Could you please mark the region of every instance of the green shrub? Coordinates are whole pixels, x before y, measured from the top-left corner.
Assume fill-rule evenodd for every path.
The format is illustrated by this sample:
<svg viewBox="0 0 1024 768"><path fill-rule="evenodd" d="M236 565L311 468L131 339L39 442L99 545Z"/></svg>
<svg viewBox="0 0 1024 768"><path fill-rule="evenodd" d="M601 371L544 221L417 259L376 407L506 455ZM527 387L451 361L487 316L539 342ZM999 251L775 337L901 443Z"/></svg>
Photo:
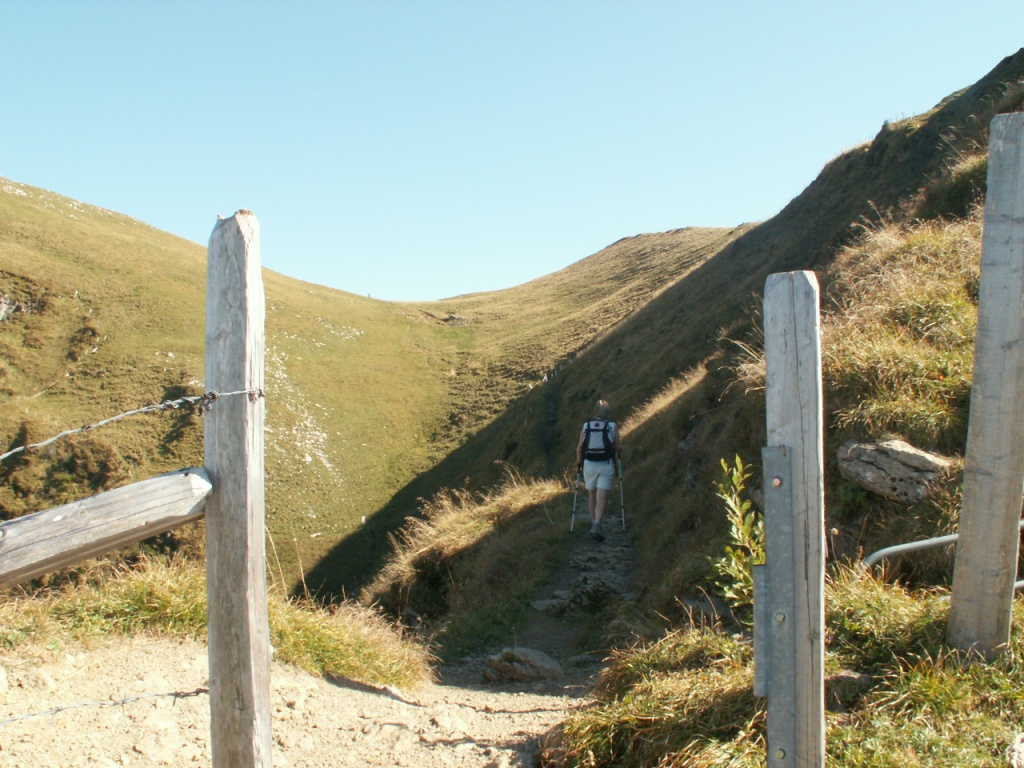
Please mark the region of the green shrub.
<svg viewBox="0 0 1024 768"><path fill-rule="evenodd" d="M740 456L736 454L734 466L729 466L725 459L721 459L722 478L716 485L716 496L724 503L729 527L729 544L724 547L724 556L712 562L719 590L739 619L745 623L750 624L753 601L753 565L764 563L764 516L755 508L750 500L743 497L750 474L749 468L744 465Z"/></svg>

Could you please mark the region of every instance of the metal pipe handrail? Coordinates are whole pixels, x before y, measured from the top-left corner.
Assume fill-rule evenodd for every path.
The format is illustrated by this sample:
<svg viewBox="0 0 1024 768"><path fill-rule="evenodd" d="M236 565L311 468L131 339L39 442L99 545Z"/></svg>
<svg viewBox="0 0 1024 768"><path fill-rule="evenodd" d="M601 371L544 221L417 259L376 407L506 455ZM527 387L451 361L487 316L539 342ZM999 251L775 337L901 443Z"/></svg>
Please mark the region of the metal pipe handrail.
<svg viewBox="0 0 1024 768"><path fill-rule="evenodd" d="M876 551L862 561L862 567L869 568L885 558L896 555L940 546L950 543L955 543L958 539L958 534L951 534L903 544L890 546Z"/></svg>
<svg viewBox="0 0 1024 768"><path fill-rule="evenodd" d="M895 545L878 550L866 558L861 563L861 568L866 570L886 558L892 556L954 543L958 540L958 534L951 534L898 545ZM1024 580L1015 582L1015 592L1024 589ZM1019 523L1019 529L1024 529L1024 518Z"/></svg>

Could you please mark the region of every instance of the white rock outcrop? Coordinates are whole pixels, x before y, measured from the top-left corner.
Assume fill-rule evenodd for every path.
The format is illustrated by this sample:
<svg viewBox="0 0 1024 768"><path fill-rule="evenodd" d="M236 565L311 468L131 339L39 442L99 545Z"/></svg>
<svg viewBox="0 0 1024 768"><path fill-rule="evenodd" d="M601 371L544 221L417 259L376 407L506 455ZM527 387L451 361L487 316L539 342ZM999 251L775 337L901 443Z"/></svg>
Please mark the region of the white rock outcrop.
<svg viewBox="0 0 1024 768"><path fill-rule="evenodd" d="M845 443L837 451L840 473L867 490L893 500L914 504L930 497L937 481L950 465L949 459L918 449L904 441L892 439L876 443L860 443L852 440Z"/></svg>

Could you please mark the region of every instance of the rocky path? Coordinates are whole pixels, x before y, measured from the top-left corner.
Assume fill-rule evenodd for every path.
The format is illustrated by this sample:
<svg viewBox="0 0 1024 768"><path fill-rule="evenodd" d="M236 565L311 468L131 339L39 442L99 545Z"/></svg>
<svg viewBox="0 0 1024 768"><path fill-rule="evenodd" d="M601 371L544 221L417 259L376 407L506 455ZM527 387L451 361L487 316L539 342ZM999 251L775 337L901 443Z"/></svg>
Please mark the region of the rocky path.
<svg viewBox="0 0 1024 768"><path fill-rule="evenodd" d="M588 540L585 523L577 520L572 555L560 570L548 594L539 596L528 627L508 644L533 648L551 657L562 673L556 678L507 681L507 669L495 664L496 655L467 659L439 670L440 682L405 691L378 689L343 681L328 681L275 662L272 669L273 765L306 767L411 766L416 768L537 766L542 763L540 739L587 699L588 688L599 669L599 655L577 655L571 645L574 628L573 612L613 592L627 591L629 566L628 545L615 520L603 545ZM109 639L94 647L0 651L0 767L79 766L193 766L210 764L207 652L202 643L161 638Z"/></svg>
<svg viewBox="0 0 1024 768"><path fill-rule="evenodd" d="M6 671L6 688L0 696L0 766L35 768L42 766L183 766L210 765L207 653L204 644L163 639L108 642L101 647L30 654L0 654L0 663ZM539 764L538 739L585 700L585 680L520 685L454 684L431 684L409 692L332 683L276 663L272 668L273 765L314 767L399 766L430 768L445 766L522 766ZM9 722L26 714L36 715Z"/></svg>

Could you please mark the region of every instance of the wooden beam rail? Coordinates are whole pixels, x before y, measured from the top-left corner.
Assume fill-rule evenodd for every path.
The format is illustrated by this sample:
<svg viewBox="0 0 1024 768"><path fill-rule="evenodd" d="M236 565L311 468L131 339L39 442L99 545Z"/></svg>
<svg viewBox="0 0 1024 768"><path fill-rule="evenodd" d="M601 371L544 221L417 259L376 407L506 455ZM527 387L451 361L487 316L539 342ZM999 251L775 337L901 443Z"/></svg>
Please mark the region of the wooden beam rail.
<svg viewBox="0 0 1024 768"><path fill-rule="evenodd" d="M89 498L0 523L0 587L13 585L131 544L202 518L205 513L205 503L212 489L206 470L200 468L181 470L105 492Z"/></svg>

